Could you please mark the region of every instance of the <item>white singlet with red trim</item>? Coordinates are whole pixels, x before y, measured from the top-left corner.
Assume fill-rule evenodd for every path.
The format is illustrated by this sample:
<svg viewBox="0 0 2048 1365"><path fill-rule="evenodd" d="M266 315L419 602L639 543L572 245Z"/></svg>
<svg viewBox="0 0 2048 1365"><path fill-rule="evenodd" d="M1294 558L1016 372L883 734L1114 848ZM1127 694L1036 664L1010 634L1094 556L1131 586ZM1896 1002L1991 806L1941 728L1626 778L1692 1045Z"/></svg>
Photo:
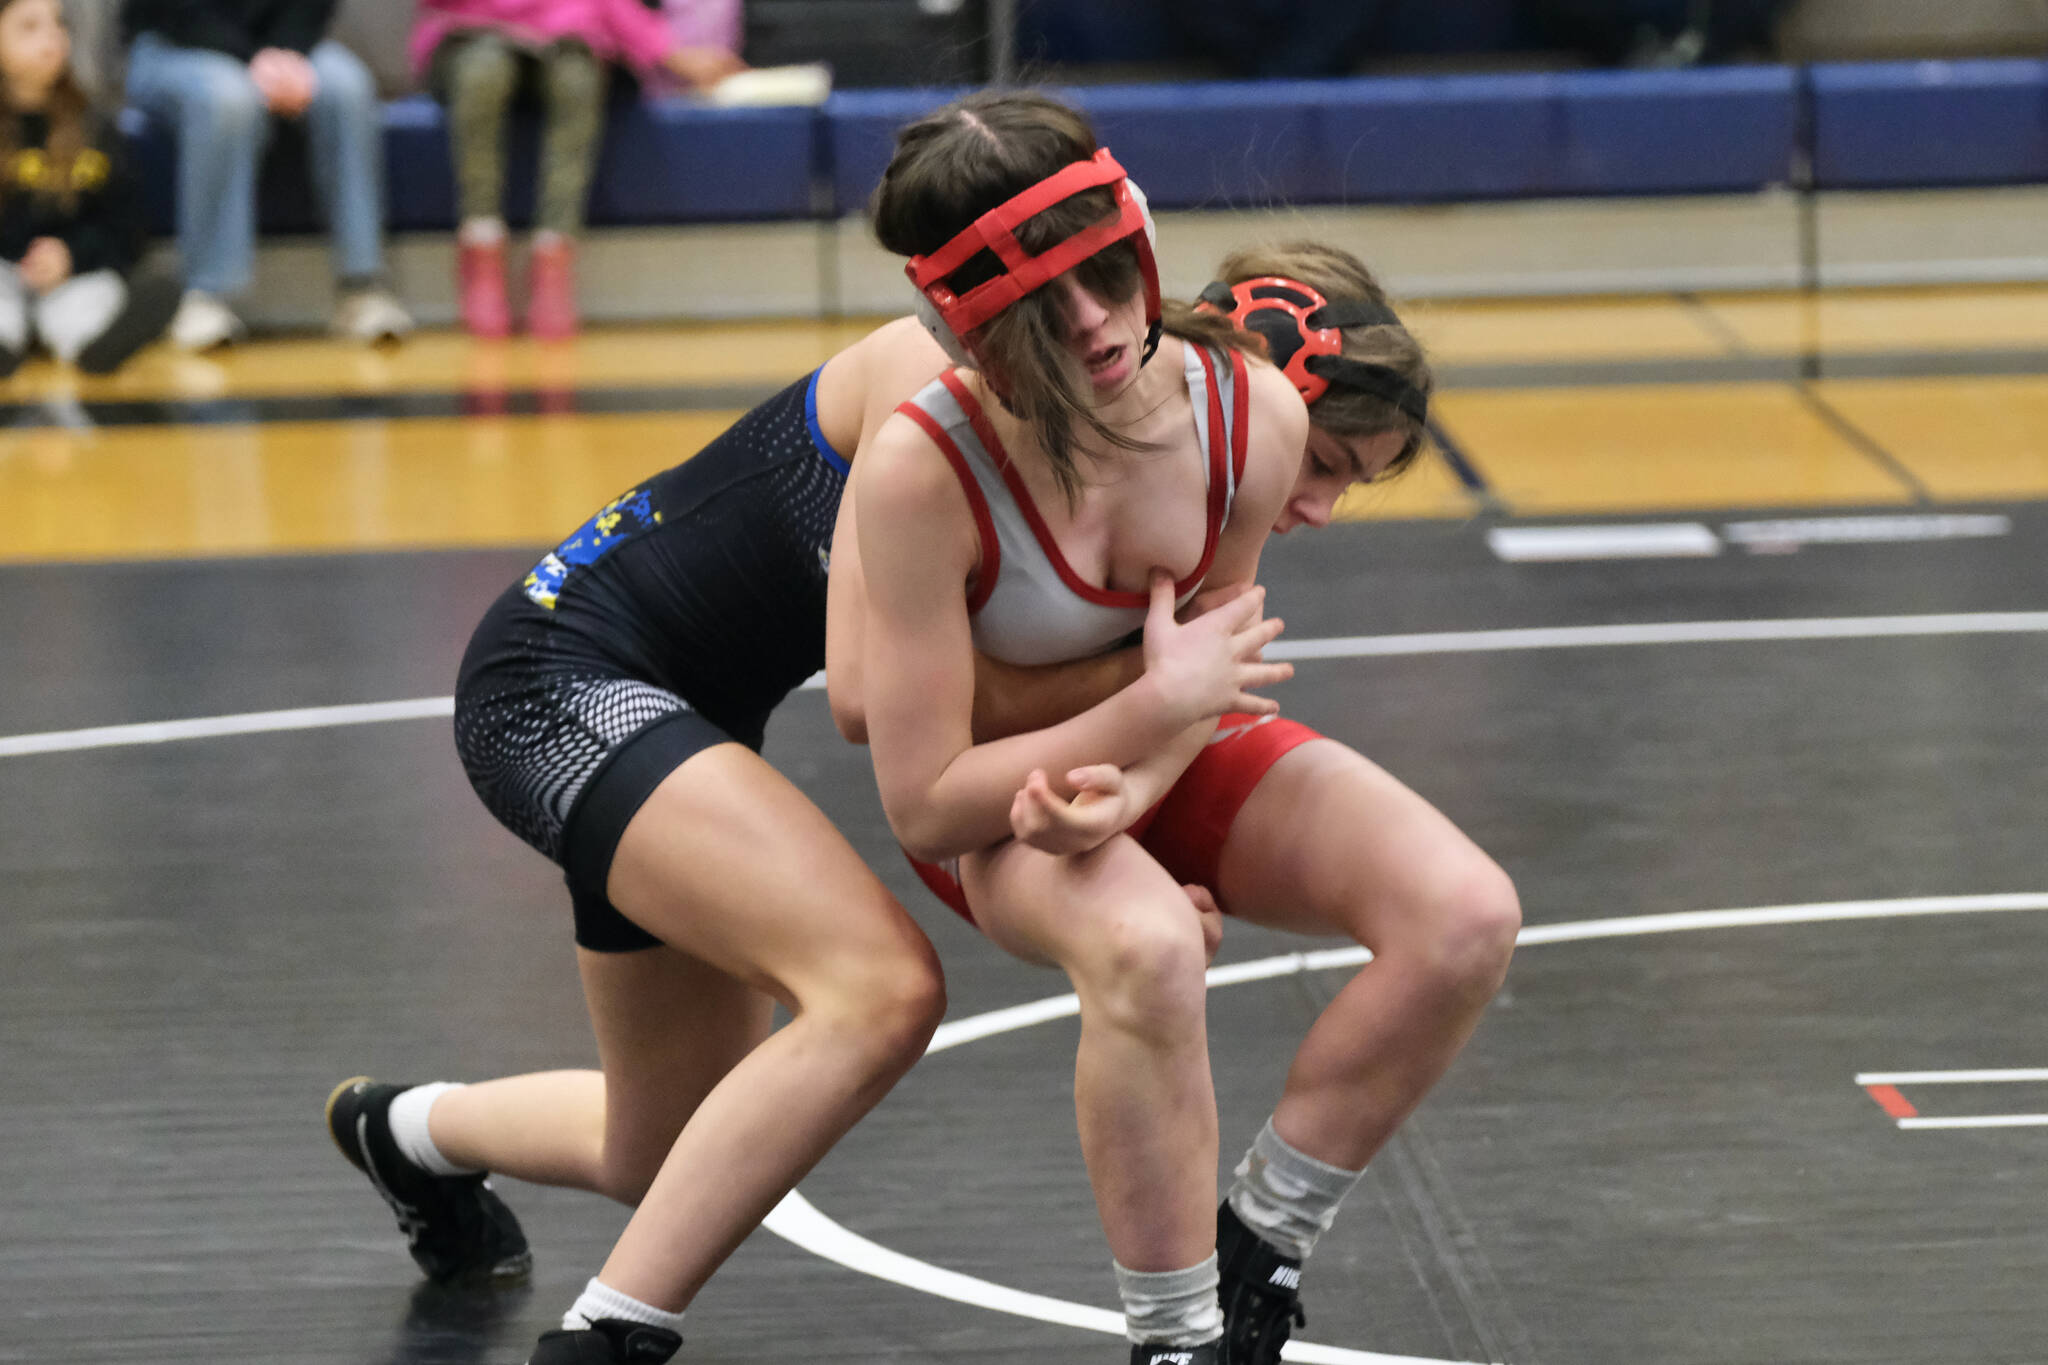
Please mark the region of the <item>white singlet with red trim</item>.
<svg viewBox="0 0 2048 1365"><path fill-rule="evenodd" d="M944 453L965 491L977 523L982 550L969 605L975 649L1000 661L1024 666L1064 662L1107 651L1142 629L1149 602L1148 593L1109 590L1084 582L1069 566L977 402L955 372L949 372L897 409L918 423ZM1207 457L1208 519L1201 562L1175 589L1182 604L1194 595L1208 571L1242 471L1246 441L1248 388L1242 354L1218 352L1188 342L1182 348L1196 431Z"/></svg>

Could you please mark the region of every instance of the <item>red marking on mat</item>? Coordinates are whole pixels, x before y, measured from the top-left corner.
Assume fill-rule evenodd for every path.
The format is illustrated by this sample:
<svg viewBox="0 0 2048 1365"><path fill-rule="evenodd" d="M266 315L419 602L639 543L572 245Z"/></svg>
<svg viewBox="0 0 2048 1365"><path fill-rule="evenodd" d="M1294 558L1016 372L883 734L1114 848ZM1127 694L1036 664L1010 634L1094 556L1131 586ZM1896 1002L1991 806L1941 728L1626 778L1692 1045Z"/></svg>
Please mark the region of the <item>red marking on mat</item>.
<svg viewBox="0 0 2048 1365"><path fill-rule="evenodd" d="M1878 1084L1864 1087L1872 1098L1888 1115L1899 1119L1916 1117L1919 1111L1895 1086Z"/></svg>

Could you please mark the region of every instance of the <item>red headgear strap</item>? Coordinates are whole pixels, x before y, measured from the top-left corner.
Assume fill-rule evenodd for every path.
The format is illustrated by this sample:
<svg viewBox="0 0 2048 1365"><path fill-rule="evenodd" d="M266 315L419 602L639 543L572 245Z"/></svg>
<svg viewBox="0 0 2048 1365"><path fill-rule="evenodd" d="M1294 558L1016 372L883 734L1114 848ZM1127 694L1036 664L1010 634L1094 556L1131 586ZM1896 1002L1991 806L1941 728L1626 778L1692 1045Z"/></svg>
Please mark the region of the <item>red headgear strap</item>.
<svg viewBox="0 0 2048 1365"><path fill-rule="evenodd" d="M1123 169L1104 147L1091 160L1073 163L984 214L936 252L910 258L905 272L957 336L964 336L1025 296L1116 242L1132 237L1140 260L1148 324L1161 318L1158 278L1144 210ZM1077 193L1100 186L1112 186L1118 208L1117 217L1090 226L1035 256L1028 254L1013 235L1021 224ZM945 279L982 251L994 252L1004 272L958 296L946 285Z"/></svg>

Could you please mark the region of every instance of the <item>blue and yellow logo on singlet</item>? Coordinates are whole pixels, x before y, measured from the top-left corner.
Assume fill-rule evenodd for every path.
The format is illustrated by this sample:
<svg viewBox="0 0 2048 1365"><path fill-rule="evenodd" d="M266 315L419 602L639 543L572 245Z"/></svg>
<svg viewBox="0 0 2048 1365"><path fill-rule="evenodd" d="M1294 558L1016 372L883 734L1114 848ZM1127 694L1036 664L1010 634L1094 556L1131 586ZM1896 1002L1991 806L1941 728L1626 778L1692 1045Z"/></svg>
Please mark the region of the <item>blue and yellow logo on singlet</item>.
<svg viewBox="0 0 2048 1365"><path fill-rule="evenodd" d="M528 598L545 609L554 610L562 588L573 571L594 564L606 554L638 533L661 523L661 513L653 508L648 491L635 489L608 504L532 569L523 581L522 590Z"/></svg>

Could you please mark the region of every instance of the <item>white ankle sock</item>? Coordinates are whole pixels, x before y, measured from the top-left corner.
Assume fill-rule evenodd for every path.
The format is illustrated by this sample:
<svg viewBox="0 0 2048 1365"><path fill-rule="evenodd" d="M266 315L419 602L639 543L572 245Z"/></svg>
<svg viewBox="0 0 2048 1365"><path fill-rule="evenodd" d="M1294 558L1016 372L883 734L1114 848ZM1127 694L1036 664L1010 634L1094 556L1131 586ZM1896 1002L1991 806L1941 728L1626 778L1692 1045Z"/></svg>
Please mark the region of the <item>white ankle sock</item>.
<svg viewBox="0 0 2048 1365"><path fill-rule="evenodd" d="M1294 1259L1305 1260L1319 1237L1332 1224L1339 1204L1364 1175L1363 1169L1354 1171L1332 1166L1300 1152L1278 1137L1270 1118L1235 1170L1235 1179L1226 1199L1241 1220L1261 1238Z"/></svg>
<svg viewBox="0 0 2048 1365"><path fill-rule="evenodd" d="M572 1331L588 1329L599 1319L610 1318L646 1324L680 1332L684 1314L660 1309L615 1290L592 1277L579 1297L562 1319L563 1329Z"/></svg>
<svg viewBox="0 0 2048 1365"><path fill-rule="evenodd" d="M429 1130L429 1112L440 1095L461 1087L457 1083L435 1082L409 1088L394 1098L388 1112L387 1121L395 1144L403 1156L421 1169L435 1175L452 1176L475 1174L480 1168L462 1166L448 1160L433 1143Z"/></svg>
<svg viewBox="0 0 2048 1365"><path fill-rule="evenodd" d="M507 236L507 227L502 219L493 217L479 217L464 220L458 227L457 236L458 244L466 246L490 246L503 242Z"/></svg>
<svg viewBox="0 0 2048 1365"><path fill-rule="evenodd" d="M1219 1298L1219 1270L1217 1257L1212 1253L1203 1263L1181 1270L1161 1272L1135 1272L1115 1263L1115 1273L1124 1309L1127 1337L1132 1343L1179 1347L1199 1346L1220 1339L1224 1325Z"/></svg>

